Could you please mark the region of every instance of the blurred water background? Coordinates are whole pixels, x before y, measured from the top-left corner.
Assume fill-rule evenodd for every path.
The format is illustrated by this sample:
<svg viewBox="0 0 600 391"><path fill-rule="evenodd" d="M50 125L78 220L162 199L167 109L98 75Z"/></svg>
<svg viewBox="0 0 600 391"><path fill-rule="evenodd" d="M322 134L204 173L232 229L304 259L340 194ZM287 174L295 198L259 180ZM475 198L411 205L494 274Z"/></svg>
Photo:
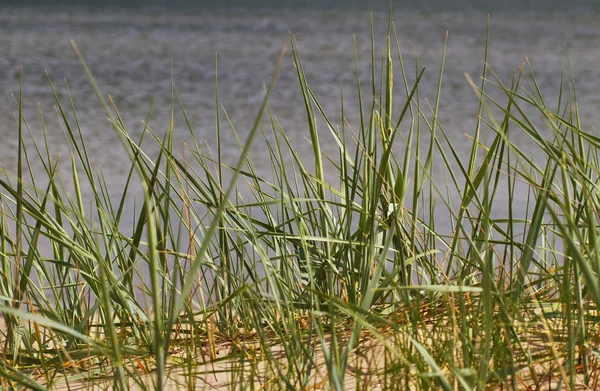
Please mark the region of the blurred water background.
<svg viewBox="0 0 600 391"><path fill-rule="evenodd" d="M282 47L289 46L290 32L296 36L309 83L335 124L341 124L340 89L343 85L346 118L353 128L358 129L354 42L356 38L359 72L366 92L371 78L371 12L377 44L376 51L378 65L384 48L389 6L388 0L359 1L345 0L298 1L242 0L214 2L172 1L88 1L0 2L0 164L9 172L16 172L17 125L15 120L16 106L11 93L18 97L20 70L22 66L24 111L33 133L42 141L38 105L42 111L53 158L64 156L59 170L69 178L68 146L55 110L55 104L45 71L50 76L66 106L65 79L69 84L89 152L117 195L121 190L130 164L69 42L75 41L87 61L103 94L113 98L134 139L140 136L152 102L157 99L150 127L160 135L168 128L172 99L171 80L176 83L196 138L215 146L215 53L218 53L219 98L242 139L250 130ZM507 84L513 72L529 58L549 105L556 103L561 69L566 66L565 44L574 70L580 110L586 129L595 126L600 118L600 2L531 0L527 1L424 1L394 0L392 16L411 81L414 77L416 64L428 67L421 88L421 98L434 101L446 31L449 35L439 120L458 148L471 148L466 134L474 133L478 101L464 74L468 73L477 81L482 70L487 20L490 16L490 65ZM288 50L271 101L272 108L300 155L311 154L305 110L290 50ZM175 146L179 149L192 138L179 110L175 117ZM240 153L235 137L224 137L224 160L233 164ZM269 172L269 163L258 142L253 158L259 169ZM403 87L397 61L396 106L402 106ZM327 142L327 130L322 126L325 151L337 157L334 143Z"/></svg>

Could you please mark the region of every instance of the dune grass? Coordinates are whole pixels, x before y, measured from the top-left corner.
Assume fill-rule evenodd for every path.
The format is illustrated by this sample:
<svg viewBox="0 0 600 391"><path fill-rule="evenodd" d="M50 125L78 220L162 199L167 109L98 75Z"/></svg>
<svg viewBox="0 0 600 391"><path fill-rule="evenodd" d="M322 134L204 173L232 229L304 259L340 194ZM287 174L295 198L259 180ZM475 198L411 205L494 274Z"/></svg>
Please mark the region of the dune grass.
<svg viewBox="0 0 600 391"><path fill-rule="evenodd" d="M425 69L406 69L391 22L382 58L372 54L372 85L361 86L357 59L355 91L360 103L359 124L336 123L320 104L305 75L295 38L291 35L291 49L305 106L312 156L299 156L268 104L275 73L246 140L239 143L240 157L235 167L221 161L221 138L238 136L224 111L217 110L217 151L209 151L189 125L189 142L184 155L173 148L173 120L167 134L159 135L146 128L141 139L133 140L112 101L105 101L79 51L75 48L131 164L122 195L109 197L108 183L89 156L73 100L61 101L55 92L56 104L71 151L73 190L64 185L46 140L35 139L23 111L23 96L17 97L18 171L0 178L0 308L6 327L0 330L0 389L165 389L175 375L182 389L200 389L225 372L232 389L306 390L313 389L459 390L597 387L600 289L599 210L600 138L581 127L572 73L564 74L556 107L548 107L529 65L516 72L507 85L487 66L487 46L481 82L467 80L480 104L474 127L463 140L450 140L438 115L443 85L443 52L436 97L425 100L419 88ZM263 137L273 175L259 175L250 157L254 140ZM323 137L337 142L338 156L326 156L320 148ZM132 209L125 206L139 184L143 192L143 205ZM536 146L536 159L515 140L515 134ZM470 156L461 155L452 145L471 142ZM31 166L34 158L44 166L43 181ZM186 111L174 85L175 110ZM143 143L155 143L160 151L151 157ZM515 211L526 193L525 215ZM448 180L440 184L434 171L442 171ZM124 221L133 222L131 231L122 229ZM91 199L83 198L83 188L90 189ZM504 214L492 211L502 202Z"/></svg>

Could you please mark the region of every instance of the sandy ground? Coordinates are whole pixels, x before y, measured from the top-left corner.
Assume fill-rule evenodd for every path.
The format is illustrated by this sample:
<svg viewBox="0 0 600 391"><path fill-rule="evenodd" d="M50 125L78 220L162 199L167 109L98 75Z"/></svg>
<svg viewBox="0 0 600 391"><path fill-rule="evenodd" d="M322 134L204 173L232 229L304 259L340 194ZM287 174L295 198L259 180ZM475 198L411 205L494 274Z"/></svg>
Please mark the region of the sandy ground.
<svg viewBox="0 0 600 391"><path fill-rule="evenodd" d="M252 381L255 390L265 389L278 389L280 382L277 378L275 369L269 365L269 361L262 359L260 353L254 352L247 346L248 351L242 361L243 353L237 352L231 343L221 343L216 348L217 359L200 363L196 363L188 369L182 362L185 358L183 353L171 355L168 360L165 386L165 390L230 390L239 389L240 380L247 389ZM374 345L370 351L370 357L353 357L345 376L344 389L351 390L359 388L370 390L385 390L379 382L379 376L375 376L376 371L383 369L383 347ZM53 388L57 390L88 390L113 389L113 379L96 379L92 381L78 381L67 384L66 379L57 378ZM318 350L314 358L316 366L313 370L314 374L311 378L309 388L314 390L329 389L322 351ZM143 375L145 363L141 359L136 370L145 387L152 389L156 388L156 374L154 369ZM278 361L279 365L286 366L285 352L281 346L272 346L271 353ZM143 389L131 377L128 383L133 390ZM198 362L208 357L197 357Z"/></svg>
<svg viewBox="0 0 600 391"><path fill-rule="evenodd" d="M241 389L240 385L240 365L237 361L225 359L220 361L205 363L194 367L191 374L180 367L168 370L165 390L212 390L216 391ZM345 376L344 390L387 390L391 386L382 384L383 356L383 346L374 343L367 359L362 359L358 365L351 365ZM561 374L552 363L536 365L535 381L530 370L520 371L517 381L518 390L529 391L556 391L569 389L565 384L560 382ZM276 389L283 386L276 378L263 360L254 367L254 371L262 374L254 377L254 390L269 389ZM309 389L318 390L324 390L331 389L326 377L323 357L320 352L316 358L316 362L322 365L311 379ZM81 382L71 385L70 390L113 389L111 382L97 382L93 385L89 382ZM578 374L574 391L593 390L600 389L600 384L597 380L589 386L584 385L584 374ZM149 373L141 378L145 387L155 389L155 373ZM130 384L133 390L143 389L131 379ZM251 379L243 379L244 389L249 389ZM66 384L56 384L56 390L67 390ZM248 376L252 366L247 362L244 366ZM452 389L461 390L458 384L454 384ZM418 386L414 385L410 390L419 390ZM227 351L229 347L225 346L220 347ZM600 373L592 374L596 378ZM498 386L497 390L505 390Z"/></svg>
<svg viewBox="0 0 600 391"><path fill-rule="evenodd" d="M265 360L256 341L249 340L244 347L244 353L240 352L239 348L227 342L218 343L212 354L212 361L206 352L189 360L183 347L178 351L170 352L167 367L165 390L233 390L240 389L239 384L243 384L245 389L250 387L250 383L254 383L254 390L269 389L277 389L283 385L276 375L277 371L273 366L274 361L285 370L288 366L283 347L279 345L271 346L271 354L277 360ZM384 345L378 340L365 338L361 343L361 348L350 357L350 364L345 376L344 389L349 390L380 390L389 389L390 385L383 385L384 357ZM570 389L559 379L567 374L560 370L562 362L558 360L547 360L517 372L516 382L519 390L535 391L566 390ZM84 360L74 360L69 369L69 377L59 374L54 378L52 389L61 391L66 390L103 390L114 389L112 379L107 379L102 373L97 377L90 378ZM135 377L128 378L131 389L136 390L144 388L155 389L156 376L151 359L137 359L129 357L128 370L136 373ZM309 388L314 390L331 389L327 377L327 371L322 350L317 349L313 359L315 364L311 372ZM583 373L577 373L575 390L600 390L600 371L597 361L593 366L595 372L590 373L592 380L591 386L585 386ZM549 348L543 338L531 339L529 347L533 355ZM41 384L45 383L43 374L34 372L29 375ZM0 335L4 335L6 326L0 321ZM456 383L452 387L457 390L461 389ZM415 385L412 390L419 389Z"/></svg>

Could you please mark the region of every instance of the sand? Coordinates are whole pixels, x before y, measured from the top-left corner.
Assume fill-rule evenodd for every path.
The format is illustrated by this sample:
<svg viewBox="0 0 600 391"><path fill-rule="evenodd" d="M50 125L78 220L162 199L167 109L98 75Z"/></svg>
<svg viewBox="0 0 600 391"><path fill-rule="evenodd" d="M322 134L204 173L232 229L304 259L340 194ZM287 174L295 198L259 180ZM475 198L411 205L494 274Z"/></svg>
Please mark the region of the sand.
<svg viewBox="0 0 600 391"><path fill-rule="evenodd" d="M216 344L212 353L201 349L196 349L197 354L190 358L189 349L181 346L169 352L164 386L166 390L229 390L240 389L239 384L243 384L245 389L250 387L250 382L254 383L254 389L280 389L285 385L277 376L277 365L283 373L287 370L307 371L298 364L290 366L286 359L284 346L276 344L269 345L270 360L265 359L266 355L261 350L258 340L250 338L241 347L225 341ZM384 383L385 359L385 348L381 341L365 335L358 349L351 355L350 364L345 374L344 389L380 390L389 389L391 385ZM115 388L112 377L106 375L111 366L107 363L104 368L95 367L90 370L87 366L88 359L83 358L66 363L68 377L59 372L54 379L50 388L54 390L109 390ZM517 371L516 382L519 390L536 390L543 391L568 389L560 380L566 373L561 374L560 365L565 363L563 359L543 361ZM150 390L156 388L156 374L151 357L141 357L125 356L126 370L136 375L128 377L129 386L134 390L142 390L142 385ZM319 347L312 358L314 363L307 388L314 390L330 389L323 351ZM583 373L577 373L575 390L587 390L600 389L600 371L597 361L593 367L591 386L585 386ZM541 337L529 341L532 355L542 352L549 347L547 341ZM27 372L30 378L43 385L47 384L43 372L34 369ZM6 327L0 320L0 340L5 335ZM416 383L410 390L418 390ZM460 389L457 384L452 384L453 388ZM89 375L96 371L96 376Z"/></svg>

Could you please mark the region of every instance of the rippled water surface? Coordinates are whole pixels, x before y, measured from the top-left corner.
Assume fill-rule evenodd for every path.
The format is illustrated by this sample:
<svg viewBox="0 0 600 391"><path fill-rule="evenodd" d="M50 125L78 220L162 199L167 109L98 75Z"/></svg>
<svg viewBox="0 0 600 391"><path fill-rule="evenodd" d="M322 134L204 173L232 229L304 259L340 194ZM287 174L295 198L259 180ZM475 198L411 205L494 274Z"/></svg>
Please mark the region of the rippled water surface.
<svg viewBox="0 0 600 391"><path fill-rule="evenodd" d="M340 86L343 86L346 116L353 127L358 127L354 45L356 39L359 70L364 89L369 84L371 68L370 10L376 36L376 56L379 63L387 26L387 1L373 2L368 6L358 2L322 2L303 7L284 2L269 6L258 1L242 6L231 1L218 9L186 6L183 1L175 9L157 5L151 7L35 6L0 6L0 163L9 171L15 171L17 128L14 115L16 107L11 94L18 95L20 66L23 70L23 102L32 132L41 136L38 103L43 113L52 155L58 156L68 151L45 70L53 81L60 97L68 104L64 80L67 80L90 153L117 192L128 168L127 159L70 44L73 40L85 57L103 94L112 97L134 138L139 135L154 99L156 103L149 127L161 134L168 127L172 100L171 79L175 81L196 137L214 146L215 124L215 61L218 54L219 98L242 138L250 130L282 46L289 46L271 101L273 110L300 153L310 153L304 107L289 47L290 32L296 36L309 83L333 120L340 125ZM513 71L529 59L549 103L556 102L561 69L566 66L565 43L575 75L581 114L587 128L597 125L599 119L600 85L600 14L594 2L551 2L547 1L507 2L502 6L472 0L459 2L452 8L444 2L431 2L417 9L410 1L398 1L392 16L410 78L414 81L416 53L419 66L428 66L421 90L421 97L434 101L439 68L447 30L449 35L442 93L440 122L458 146L468 147L467 136L474 129L477 100L465 77L466 72L476 80L482 71L487 15L490 11L490 65L507 84ZM191 140L181 114L175 116L175 138L178 146ZM240 152L234 137L224 139L226 160L233 162ZM399 72L396 77L397 105L401 104L403 88ZM260 153L255 153L255 164L268 171L268 163ZM67 173L70 168L66 158L60 169ZM324 148L337 157L333 146Z"/></svg>

